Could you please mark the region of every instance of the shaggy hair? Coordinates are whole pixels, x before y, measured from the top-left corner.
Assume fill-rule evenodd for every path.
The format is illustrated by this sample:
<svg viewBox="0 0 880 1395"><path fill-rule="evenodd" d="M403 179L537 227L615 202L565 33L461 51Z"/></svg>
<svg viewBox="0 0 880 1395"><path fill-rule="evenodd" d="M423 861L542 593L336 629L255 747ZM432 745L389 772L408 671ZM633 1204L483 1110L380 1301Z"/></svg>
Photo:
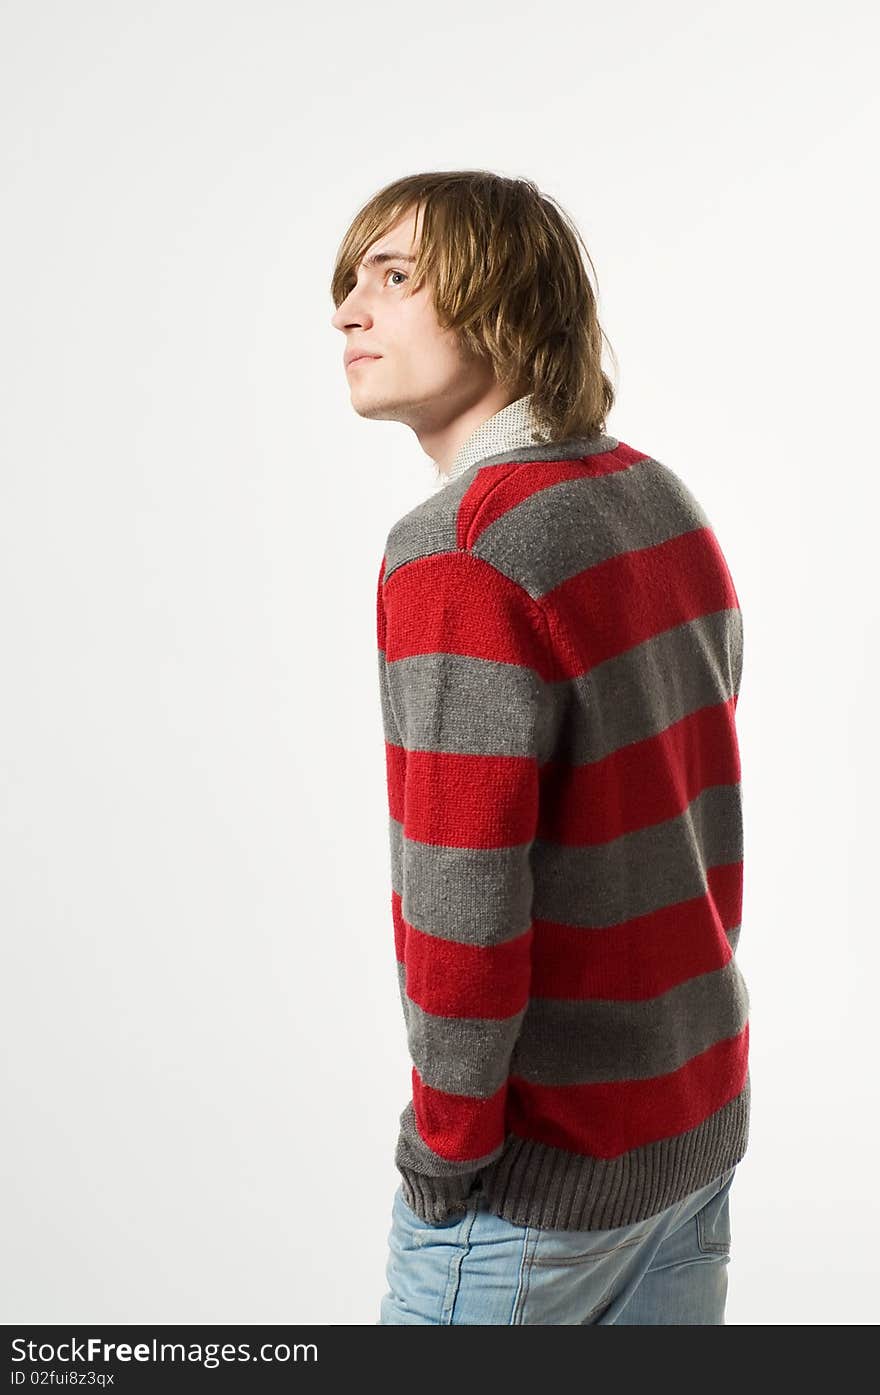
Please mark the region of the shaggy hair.
<svg viewBox="0 0 880 1395"><path fill-rule="evenodd" d="M613 349L599 323L596 300L579 247L595 275L595 268L576 226L559 204L529 180L470 170L429 172L402 177L381 189L357 212L338 249L330 290L337 308L356 282L356 269L369 247L411 210L422 215L413 270L413 290L430 280L439 325L458 332L463 347L479 358L491 360L496 380L515 398L532 392L532 409L542 430L552 442L570 437L590 437L604 431L616 390L600 365L604 340L618 368Z"/></svg>

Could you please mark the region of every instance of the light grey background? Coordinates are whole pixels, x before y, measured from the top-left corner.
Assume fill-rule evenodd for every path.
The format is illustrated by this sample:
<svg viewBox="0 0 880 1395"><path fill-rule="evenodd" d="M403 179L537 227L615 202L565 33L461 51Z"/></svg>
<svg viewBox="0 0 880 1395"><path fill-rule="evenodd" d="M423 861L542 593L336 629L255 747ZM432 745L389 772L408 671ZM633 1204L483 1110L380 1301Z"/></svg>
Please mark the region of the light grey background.
<svg viewBox="0 0 880 1395"><path fill-rule="evenodd" d="M746 820L745 900L739 960L751 992L752 1136L732 1194L731 1324L873 1323L877 1272L877 791L878 593L876 579L877 224L870 200L877 141L876 10L861 3L447 3L440 11L246 2L5 3L0 10L2 377L0 568L4 1094L2 1322L375 1323L384 1282L398 1118L411 1088L394 965L384 761L376 672L375 585L387 529L435 487L432 465L408 427L362 420L351 409L328 284L336 248L355 209L383 183L414 170L480 167L533 178L576 218L598 269L600 316L621 361L611 433L675 468L706 507L733 572L744 615L745 663L738 711Z"/></svg>

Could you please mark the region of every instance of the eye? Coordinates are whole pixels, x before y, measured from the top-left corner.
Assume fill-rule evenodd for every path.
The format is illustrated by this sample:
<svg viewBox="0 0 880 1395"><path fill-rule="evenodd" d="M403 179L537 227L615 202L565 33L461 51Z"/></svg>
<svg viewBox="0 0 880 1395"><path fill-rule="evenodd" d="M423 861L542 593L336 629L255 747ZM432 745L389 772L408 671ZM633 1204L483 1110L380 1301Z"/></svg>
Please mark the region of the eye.
<svg viewBox="0 0 880 1395"><path fill-rule="evenodd" d="M404 280L408 279L407 274L399 270L389 269L387 276L402 276ZM399 285L401 283L395 283Z"/></svg>

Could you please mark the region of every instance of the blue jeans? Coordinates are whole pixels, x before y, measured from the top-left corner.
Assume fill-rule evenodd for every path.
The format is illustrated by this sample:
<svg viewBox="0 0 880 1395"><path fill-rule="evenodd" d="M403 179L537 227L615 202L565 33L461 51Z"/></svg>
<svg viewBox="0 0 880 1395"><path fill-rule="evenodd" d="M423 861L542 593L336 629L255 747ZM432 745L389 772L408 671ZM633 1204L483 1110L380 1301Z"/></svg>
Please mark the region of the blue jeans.
<svg viewBox="0 0 880 1395"><path fill-rule="evenodd" d="M701 1189L650 1218L611 1230L571 1231L515 1225L489 1211L483 1192L473 1193L465 1216L443 1225L431 1225L421 1220L404 1201L400 1185L394 1195L386 1277L390 1288L381 1301L379 1325L517 1325L521 1324L724 1325L731 1237L729 1197L735 1166Z"/></svg>

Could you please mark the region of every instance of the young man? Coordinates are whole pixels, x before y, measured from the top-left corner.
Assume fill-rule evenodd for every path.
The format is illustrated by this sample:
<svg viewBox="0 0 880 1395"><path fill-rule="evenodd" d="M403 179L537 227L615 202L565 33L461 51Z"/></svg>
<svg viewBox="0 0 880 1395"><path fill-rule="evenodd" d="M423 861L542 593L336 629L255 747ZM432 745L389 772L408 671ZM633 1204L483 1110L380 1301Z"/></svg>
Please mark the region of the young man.
<svg viewBox="0 0 880 1395"><path fill-rule="evenodd" d="M412 1096L402 1113L381 1324L723 1324L730 1248L729 1188L749 1140L748 992L735 960L742 900L742 807L735 713L742 668L742 616L731 576L706 514L668 466L605 432L614 389L601 368L602 334L575 227L533 183L467 170L406 177L380 191L356 216L338 251L332 289L352 404L360 416L407 423L438 470L441 487L391 527L379 570L377 605L380 695L386 749L395 952L412 1068Z"/></svg>

